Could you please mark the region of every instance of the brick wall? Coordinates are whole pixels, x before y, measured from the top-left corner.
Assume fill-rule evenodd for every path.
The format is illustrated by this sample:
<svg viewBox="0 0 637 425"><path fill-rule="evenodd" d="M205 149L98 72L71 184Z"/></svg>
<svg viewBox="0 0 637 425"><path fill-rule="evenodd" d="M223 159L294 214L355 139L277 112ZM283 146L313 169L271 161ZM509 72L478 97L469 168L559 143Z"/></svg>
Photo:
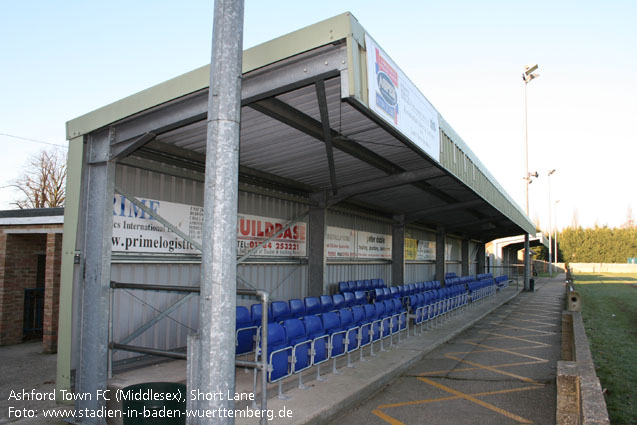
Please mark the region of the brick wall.
<svg viewBox="0 0 637 425"><path fill-rule="evenodd" d="M62 234L47 234L46 250L45 293L43 323L43 351L46 353L53 353L57 352L57 339L58 329L59 307L60 280L61 270L62 242Z"/></svg>
<svg viewBox="0 0 637 425"><path fill-rule="evenodd" d="M24 289L36 287L37 267L37 255L46 252L47 234L1 234L0 239L0 345L14 344L22 341L24 298Z"/></svg>

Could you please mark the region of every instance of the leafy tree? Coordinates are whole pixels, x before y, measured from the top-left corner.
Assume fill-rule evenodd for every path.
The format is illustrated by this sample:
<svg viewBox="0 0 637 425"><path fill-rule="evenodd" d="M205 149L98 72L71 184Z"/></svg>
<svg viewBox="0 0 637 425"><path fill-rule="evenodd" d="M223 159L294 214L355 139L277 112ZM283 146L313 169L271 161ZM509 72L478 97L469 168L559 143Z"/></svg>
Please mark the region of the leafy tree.
<svg viewBox="0 0 637 425"><path fill-rule="evenodd" d="M9 185L17 188L21 192L20 197L14 203L19 209L36 208L47 208L64 206L67 170L66 157L60 150L41 150L38 154L32 155L29 159L25 168L23 175L16 180L15 184Z"/></svg>

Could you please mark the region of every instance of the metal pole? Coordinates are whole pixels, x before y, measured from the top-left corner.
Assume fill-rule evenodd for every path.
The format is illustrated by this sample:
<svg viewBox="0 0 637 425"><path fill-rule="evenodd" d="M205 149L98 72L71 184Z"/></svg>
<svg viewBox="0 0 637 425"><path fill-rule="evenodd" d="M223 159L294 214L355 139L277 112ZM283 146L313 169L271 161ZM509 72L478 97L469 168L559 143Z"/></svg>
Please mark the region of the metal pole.
<svg viewBox="0 0 637 425"><path fill-rule="evenodd" d="M528 217L529 213L529 179L530 181L528 166L528 135L527 112L527 83L525 80L524 85L524 129L525 133L524 146L525 157L524 155L525 163L525 172L524 176L525 186L525 212Z"/></svg>
<svg viewBox="0 0 637 425"><path fill-rule="evenodd" d="M549 274L552 278L553 269L552 256L553 252L552 247L552 219L551 196L551 175L555 171L549 171L548 176L548 187L549 209L549 255L548 259L549 265Z"/></svg>
<svg viewBox="0 0 637 425"><path fill-rule="evenodd" d="M212 55L210 70L210 78L204 195L204 224L202 245L201 283L199 325L200 345L199 390L206 394L218 393L225 394L235 394L235 338L236 296L236 258L239 146L241 99L243 23L244 0L216 0L214 8ZM226 397L210 397L210 400L201 400L197 408L213 411L234 410L234 402ZM234 424L234 418L226 416L214 421L219 424Z"/></svg>
<svg viewBox="0 0 637 425"><path fill-rule="evenodd" d="M527 233L524 240L524 290L529 292L530 288L530 247L529 234Z"/></svg>

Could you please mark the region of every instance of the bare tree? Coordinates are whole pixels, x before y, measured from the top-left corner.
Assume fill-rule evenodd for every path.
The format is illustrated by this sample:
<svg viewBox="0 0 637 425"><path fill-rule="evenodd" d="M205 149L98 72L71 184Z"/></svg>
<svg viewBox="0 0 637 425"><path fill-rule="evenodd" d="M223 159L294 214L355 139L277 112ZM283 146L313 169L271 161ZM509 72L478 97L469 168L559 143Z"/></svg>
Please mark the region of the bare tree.
<svg viewBox="0 0 637 425"><path fill-rule="evenodd" d="M54 149L52 150L42 150L37 154L31 156L28 161L23 175L17 179L15 184L10 185L20 190L22 197L13 203L20 209L37 208L47 208L64 206L67 170L66 157L65 153Z"/></svg>

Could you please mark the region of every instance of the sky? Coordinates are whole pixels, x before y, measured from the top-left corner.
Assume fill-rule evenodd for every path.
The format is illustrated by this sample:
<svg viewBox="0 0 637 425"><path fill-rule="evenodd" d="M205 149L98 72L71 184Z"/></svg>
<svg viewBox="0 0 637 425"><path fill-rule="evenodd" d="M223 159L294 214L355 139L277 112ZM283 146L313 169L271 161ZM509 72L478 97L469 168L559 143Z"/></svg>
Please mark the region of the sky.
<svg viewBox="0 0 637 425"><path fill-rule="evenodd" d="M527 85L529 170L540 175L530 186L530 218L548 230L550 205L554 224L561 228L577 223L583 226L622 226L632 209L637 209L637 131L637 2L633 0L583 1L454 0L440 1L309 1L245 0L244 45L245 49L349 10L457 132L514 200L524 209L524 84L521 77L524 66L538 63L540 77ZM11 209L18 195L10 186L23 172L29 157L43 149L66 149L65 123L76 117L208 63L210 59L214 1L122 0L94 1L0 0L0 209ZM551 169L551 199L549 203L548 173Z"/></svg>

